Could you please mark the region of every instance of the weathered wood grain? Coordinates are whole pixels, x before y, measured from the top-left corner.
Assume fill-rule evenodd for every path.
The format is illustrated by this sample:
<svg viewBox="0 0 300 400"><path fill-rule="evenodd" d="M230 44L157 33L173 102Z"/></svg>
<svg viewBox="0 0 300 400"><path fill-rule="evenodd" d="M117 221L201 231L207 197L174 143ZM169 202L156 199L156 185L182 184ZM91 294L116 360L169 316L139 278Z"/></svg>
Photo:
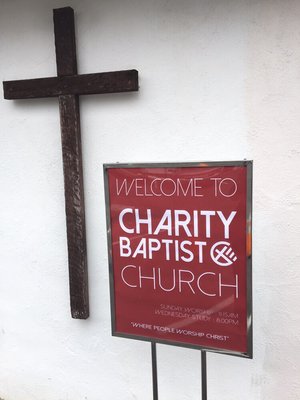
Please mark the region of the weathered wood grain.
<svg viewBox="0 0 300 400"><path fill-rule="evenodd" d="M89 315L88 281L87 266L86 236L85 225L85 217L83 179L80 125L79 102L78 96L71 95L59 96L59 103L62 145L64 176L66 218L68 245L69 273L71 312L73 318L86 319Z"/></svg>
<svg viewBox="0 0 300 400"><path fill-rule="evenodd" d="M138 72L135 70L124 70L122 71L66 76L22 80L6 81L3 82L4 98L10 100L36 98L55 97L70 94L79 95L102 94L109 93L130 92L138 90Z"/></svg>

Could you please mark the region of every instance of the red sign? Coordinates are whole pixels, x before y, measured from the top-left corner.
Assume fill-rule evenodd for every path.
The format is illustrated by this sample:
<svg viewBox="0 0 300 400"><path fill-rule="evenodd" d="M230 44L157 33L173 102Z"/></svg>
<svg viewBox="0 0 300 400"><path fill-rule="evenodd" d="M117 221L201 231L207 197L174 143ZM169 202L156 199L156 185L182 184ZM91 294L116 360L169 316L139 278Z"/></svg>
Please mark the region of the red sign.
<svg viewBox="0 0 300 400"><path fill-rule="evenodd" d="M113 335L217 351L248 357L252 357L251 292L251 196L252 162L216 163L191 164L105 165L106 190L110 264Z"/></svg>

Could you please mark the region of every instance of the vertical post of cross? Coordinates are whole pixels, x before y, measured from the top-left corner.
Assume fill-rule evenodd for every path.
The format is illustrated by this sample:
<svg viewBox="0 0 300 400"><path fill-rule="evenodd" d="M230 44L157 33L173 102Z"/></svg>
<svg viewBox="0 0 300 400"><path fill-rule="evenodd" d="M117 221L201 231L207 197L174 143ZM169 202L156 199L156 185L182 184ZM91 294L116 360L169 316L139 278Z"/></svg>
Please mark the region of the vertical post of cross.
<svg viewBox="0 0 300 400"><path fill-rule="evenodd" d="M58 96L59 103L64 175L66 219L68 243L69 271L70 297L72 318L87 319L89 314L87 259L86 242L85 219L82 160L79 104L79 95L67 94ZM53 10L55 40L57 75L61 77L75 75L77 74L77 68L75 34L74 13L72 8L68 7Z"/></svg>

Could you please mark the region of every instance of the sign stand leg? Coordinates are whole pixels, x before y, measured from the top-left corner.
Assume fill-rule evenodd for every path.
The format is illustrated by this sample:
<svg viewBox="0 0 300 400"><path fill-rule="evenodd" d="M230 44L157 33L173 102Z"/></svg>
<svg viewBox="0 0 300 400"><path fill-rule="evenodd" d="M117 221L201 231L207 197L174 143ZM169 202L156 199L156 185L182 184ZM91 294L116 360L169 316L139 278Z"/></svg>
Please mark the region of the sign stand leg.
<svg viewBox="0 0 300 400"><path fill-rule="evenodd" d="M156 344L155 342L151 342L151 347L152 365L152 374L153 392L153 400L158 400L158 388L157 369L157 363L156 348Z"/></svg>
<svg viewBox="0 0 300 400"><path fill-rule="evenodd" d="M205 351L201 351L201 372L202 390L202 400L207 400L207 368L206 353Z"/></svg>

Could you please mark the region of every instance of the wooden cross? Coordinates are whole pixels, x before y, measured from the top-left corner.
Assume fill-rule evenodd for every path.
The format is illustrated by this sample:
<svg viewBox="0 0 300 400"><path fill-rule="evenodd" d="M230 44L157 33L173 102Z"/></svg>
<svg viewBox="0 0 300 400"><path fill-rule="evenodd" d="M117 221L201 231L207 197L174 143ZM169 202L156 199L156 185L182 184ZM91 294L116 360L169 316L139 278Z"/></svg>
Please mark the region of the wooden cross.
<svg viewBox="0 0 300 400"><path fill-rule="evenodd" d="M79 104L79 95L138 91L138 72L134 70L78 75L77 70L75 36L74 13L72 7L53 9L54 29L56 53L57 77L11 81L3 82L4 94L4 99L22 99L52 97L58 97L59 103L61 131L64 174L66 218L68 247L70 296L72 318L85 319L89 317L87 262L83 182Z"/></svg>

